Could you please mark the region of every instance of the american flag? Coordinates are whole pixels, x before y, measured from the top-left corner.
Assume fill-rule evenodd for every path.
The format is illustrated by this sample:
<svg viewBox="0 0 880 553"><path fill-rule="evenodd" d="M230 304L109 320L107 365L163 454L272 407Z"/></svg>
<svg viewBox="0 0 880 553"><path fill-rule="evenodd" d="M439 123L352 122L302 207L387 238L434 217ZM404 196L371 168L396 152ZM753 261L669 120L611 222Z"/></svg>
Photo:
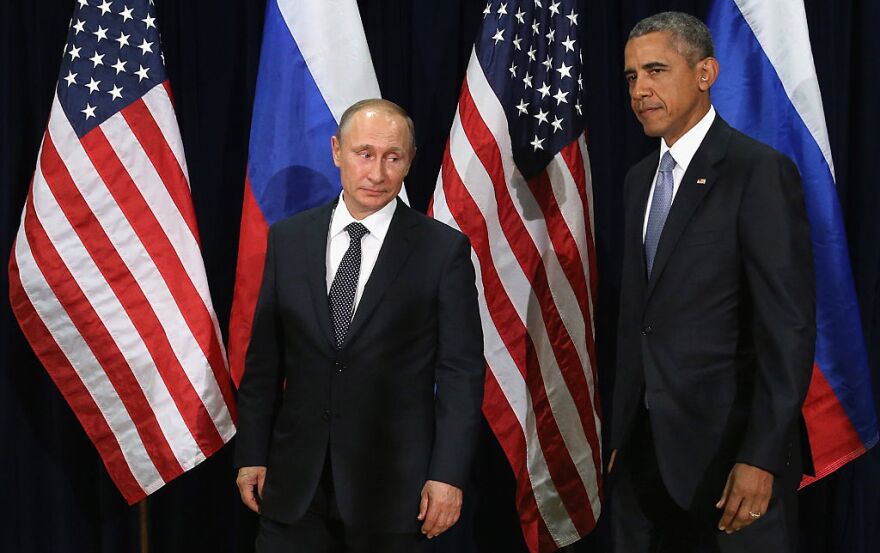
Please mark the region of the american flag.
<svg viewBox="0 0 880 553"><path fill-rule="evenodd" d="M471 56L432 204L433 216L463 231L472 240L479 290L488 369L483 411L505 452L517 478L517 505L527 544L532 552L551 551L578 540L593 528L600 513L601 479L601 420L597 392L593 318L596 272L588 159L584 133L582 54L578 39L579 16L575 0L490 1L485 6L482 25Z"/></svg>
<svg viewBox="0 0 880 553"><path fill-rule="evenodd" d="M153 6L145 0L79 0L72 17L51 112L9 266L11 304L23 332L94 443L113 480L129 503L135 503L215 452L234 435L234 402L218 323L211 302L202 258L181 140L164 69Z"/></svg>

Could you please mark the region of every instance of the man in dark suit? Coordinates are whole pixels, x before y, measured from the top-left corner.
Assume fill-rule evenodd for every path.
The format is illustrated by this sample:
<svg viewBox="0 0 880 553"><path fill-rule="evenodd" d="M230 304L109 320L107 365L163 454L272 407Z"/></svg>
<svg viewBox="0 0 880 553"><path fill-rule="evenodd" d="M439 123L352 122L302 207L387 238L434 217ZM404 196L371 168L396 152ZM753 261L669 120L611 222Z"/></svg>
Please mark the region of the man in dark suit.
<svg viewBox="0 0 880 553"><path fill-rule="evenodd" d="M625 51L625 73L633 110L647 135L662 138L660 148L632 168L625 179L625 226L616 378L613 401L610 472L614 534L618 552L664 551L793 552L796 539L796 489L809 454L800 410L811 378L815 335L815 286L808 224L798 170L788 158L732 129L713 111L708 93L719 72L709 31L702 22L686 14L668 12L645 19L632 30Z"/></svg>
<svg viewBox="0 0 880 553"><path fill-rule="evenodd" d="M412 122L401 108L385 100L365 100L347 109L330 144L344 189L338 201L298 214L270 227L265 270L239 395L240 422L236 452L237 482L244 503L262 515L256 550L262 553L293 551L409 552L453 525L459 517L463 488L478 437L484 372L481 331L469 242L462 234L407 207L397 197L415 152Z"/></svg>

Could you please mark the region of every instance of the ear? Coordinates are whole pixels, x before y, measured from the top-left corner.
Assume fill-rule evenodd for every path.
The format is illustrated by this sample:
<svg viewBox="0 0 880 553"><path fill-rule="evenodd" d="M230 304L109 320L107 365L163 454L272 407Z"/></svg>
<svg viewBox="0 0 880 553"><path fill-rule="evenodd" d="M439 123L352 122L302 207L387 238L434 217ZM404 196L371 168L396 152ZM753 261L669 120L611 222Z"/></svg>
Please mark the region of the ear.
<svg viewBox="0 0 880 553"><path fill-rule="evenodd" d="M716 80L719 74L719 65L717 60L713 57L708 57L698 62L698 70L699 78L698 85L701 91L708 91Z"/></svg>
<svg viewBox="0 0 880 553"><path fill-rule="evenodd" d="M333 160L336 167L340 167L341 161L341 145L339 141L334 134L331 138L331 147Z"/></svg>

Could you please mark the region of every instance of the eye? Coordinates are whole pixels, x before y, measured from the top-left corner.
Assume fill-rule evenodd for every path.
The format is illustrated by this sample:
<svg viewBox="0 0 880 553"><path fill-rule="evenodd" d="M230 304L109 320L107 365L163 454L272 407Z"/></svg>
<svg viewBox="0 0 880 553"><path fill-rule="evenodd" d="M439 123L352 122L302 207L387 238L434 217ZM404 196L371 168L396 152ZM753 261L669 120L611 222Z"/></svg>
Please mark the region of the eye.
<svg viewBox="0 0 880 553"><path fill-rule="evenodd" d="M358 151L356 155L363 159L369 159L371 156L369 152L365 151Z"/></svg>

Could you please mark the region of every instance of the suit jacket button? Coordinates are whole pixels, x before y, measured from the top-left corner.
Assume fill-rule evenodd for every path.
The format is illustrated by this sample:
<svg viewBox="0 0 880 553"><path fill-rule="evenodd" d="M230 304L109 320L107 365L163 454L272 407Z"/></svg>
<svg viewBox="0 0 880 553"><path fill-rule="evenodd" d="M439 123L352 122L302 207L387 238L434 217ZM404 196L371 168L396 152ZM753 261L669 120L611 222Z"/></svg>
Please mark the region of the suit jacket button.
<svg viewBox="0 0 880 553"><path fill-rule="evenodd" d="M345 369L346 368L344 364L339 362L335 362L334 365L335 368L337 373L342 373L343 369Z"/></svg>
<svg viewBox="0 0 880 553"><path fill-rule="evenodd" d="M644 336L650 335L653 331L652 325L651 327L650 325L643 328L641 333Z"/></svg>
<svg viewBox="0 0 880 553"><path fill-rule="evenodd" d="M325 420L329 420L330 418L330 411L328 410L324 410L322 414L322 418Z"/></svg>

